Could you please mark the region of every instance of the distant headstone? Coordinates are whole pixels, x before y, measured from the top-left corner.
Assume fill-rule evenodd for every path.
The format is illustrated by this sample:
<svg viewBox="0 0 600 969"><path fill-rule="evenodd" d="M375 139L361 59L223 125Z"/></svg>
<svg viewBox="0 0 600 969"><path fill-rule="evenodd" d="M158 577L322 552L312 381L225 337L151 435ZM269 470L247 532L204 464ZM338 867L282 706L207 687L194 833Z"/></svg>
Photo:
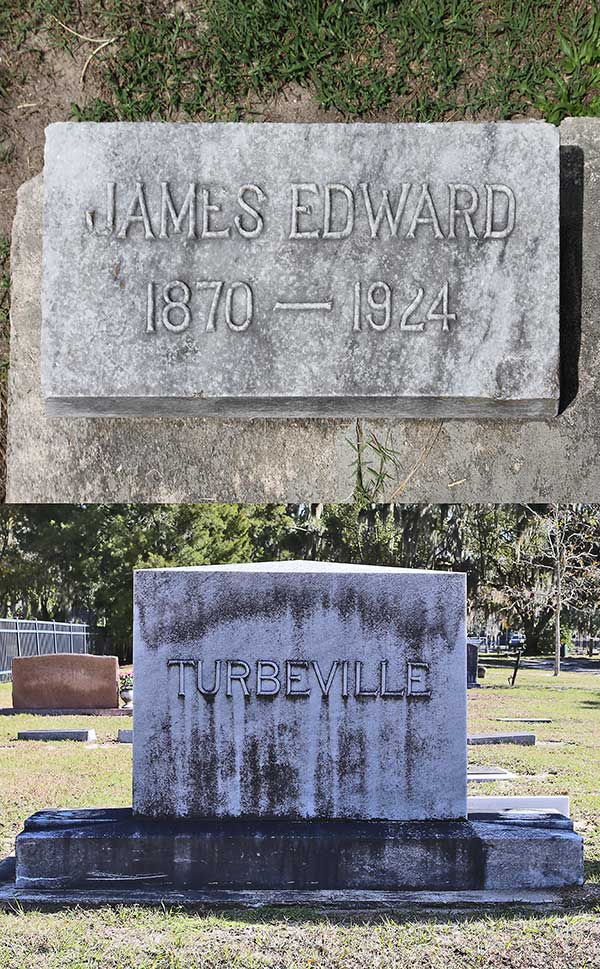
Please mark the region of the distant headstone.
<svg viewBox="0 0 600 969"><path fill-rule="evenodd" d="M118 661L117 657L84 654L58 653L49 655L15 657L12 661L12 688L13 708L17 710L59 710L63 711L119 708L118 671Z"/></svg>
<svg viewBox="0 0 600 969"><path fill-rule="evenodd" d="M42 366L42 385L48 414L103 415L357 416L538 417L556 415L558 399L559 303L559 135L554 125L534 124L103 124L71 123L50 125L46 133Z"/></svg>
<svg viewBox="0 0 600 969"><path fill-rule="evenodd" d="M117 741L120 743L129 744L133 744L133 729L119 729L118 732Z"/></svg>
<svg viewBox="0 0 600 969"><path fill-rule="evenodd" d="M478 673L478 658L479 652L477 644L467 640L467 688L473 688L479 686L477 679Z"/></svg>
<svg viewBox="0 0 600 969"><path fill-rule="evenodd" d="M466 816L465 606L465 575L310 562L279 563L136 571L134 590L134 662L136 690L133 809L138 814L157 816L422 819Z"/></svg>

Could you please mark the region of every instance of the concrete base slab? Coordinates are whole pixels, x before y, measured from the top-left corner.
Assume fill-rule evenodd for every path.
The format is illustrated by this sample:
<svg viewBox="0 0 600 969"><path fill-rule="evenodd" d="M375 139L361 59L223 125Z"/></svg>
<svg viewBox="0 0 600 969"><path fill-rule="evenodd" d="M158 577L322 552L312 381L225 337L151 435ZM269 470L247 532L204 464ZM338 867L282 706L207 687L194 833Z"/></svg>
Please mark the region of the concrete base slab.
<svg viewBox="0 0 600 969"><path fill-rule="evenodd" d="M162 889L123 889L53 890L48 892L17 889L13 883L0 884L0 908L13 909L17 904L19 908L52 909L79 907L91 908L128 905L151 907L175 906L190 910L211 908L222 909L289 907L311 907L348 911L381 911L437 909L486 909L492 906L559 906L564 896L558 892L528 890L488 892L417 892L335 891L298 892L294 891L166 891Z"/></svg>
<svg viewBox="0 0 600 969"><path fill-rule="evenodd" d="M524 811L528 812L535 811L543 813L554 812L570 818L570 800L568 796L562 795L535 795L531 796L517 795L468 795L467 800L467 809L469 814L484 812L499 813L509 810Z"/></svg>
<svg viewBox="0 0 600 969"><path fill-rule="evenodd" d="M456 892L552 889L583 883L583 844L568 818L535 812L512 812L508 815L475 814L460 822L305 821L242 819L150 819L134 816L129 809L42 811L30 817L16 842L16 889L54 892L67 889L105 890L122 894L125 889L138 891L273 892L373 891L378 892Z"/></svg>
<svg viewBox="0 0 600 969"><path fill-rule="evenodd" d="M19 731L17 734L17 740L44 741L72 741L92 743L97 739L95 730L75 730L33 730Z"/></svg>
<svg viewBox="0 0 600 969"><path fill-rule="evenodd" d="M467 741L468 745L484 745L505 744L528 745L535 745L536 741L536 735L531 733L511 733L507 734L474 734L468 736Z"/></svg>

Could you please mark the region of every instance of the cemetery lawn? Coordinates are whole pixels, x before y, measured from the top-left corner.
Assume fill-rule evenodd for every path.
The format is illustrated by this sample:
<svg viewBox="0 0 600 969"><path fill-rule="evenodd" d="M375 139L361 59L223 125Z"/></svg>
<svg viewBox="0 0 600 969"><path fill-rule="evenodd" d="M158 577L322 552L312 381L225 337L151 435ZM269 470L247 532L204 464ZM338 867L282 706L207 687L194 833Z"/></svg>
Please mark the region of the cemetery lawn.
<svg viewBox="0 0 600 969"><path fill-rule="evenodd" d="M482 912L464 910L358 913L295 909L187 913L179 910L114 909L47 911L0 911L0 969L25 969L42 966L46 969L175 969L201 966L213 969L325 969L341 967L380 969L422 966L432 969L484 969L500 966L517 969L600 967L600 693L600 674L564 672L557 680L545 671L521 669L514 690L507 686L508 667L489 668L482 689L469 691L469 732L533 731L539 740L535 747L499 746L469 748L469 763L501 765L521 775L515 781L471 785L470 793L568 794L577 830L584 836L587 888L568 893L559 908L533 909L510 907ZM10 855L24 818L36 810L49 807L122 806L130 803L131 747L114 742L119 728L130 725L125 718L0 716L0 857ZM49 744L14 741L18 729L63 726L94 727L99 746L65 742ZM550 724L504 724L497 717L551 717ZM0 706L10 706L10 685L0 683Z"/></svg>

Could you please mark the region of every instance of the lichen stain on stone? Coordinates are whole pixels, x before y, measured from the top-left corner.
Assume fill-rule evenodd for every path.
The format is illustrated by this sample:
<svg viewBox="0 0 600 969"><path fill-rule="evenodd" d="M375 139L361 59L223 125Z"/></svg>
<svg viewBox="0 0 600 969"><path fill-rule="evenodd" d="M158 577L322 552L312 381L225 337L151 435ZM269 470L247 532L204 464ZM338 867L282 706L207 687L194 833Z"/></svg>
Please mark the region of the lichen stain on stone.
<svg viewBox="0 0 600 969"><path fill-rule="evenodd" d="M364 792L365 786L366 746L366 740L363 727L348 725L342 721L338 728L339 774L340 781L346 789L351 788L353 792Z"/></svg>
<svg viewBox="0 0 600 969"><path fill-rule="evenodd" d="M337 766L332 750L332 726L327 703L321 703L318 726L317 751L313 782L314 788L314 811L317 817L335 817L338 807L335 800L334 793L337 784L334 776Z"/></svg>
<svg viewBox="0 0 600 969"><path fill-rule="evenodd" d="M172 744L171 719L167 714L158 720L147 739L143 750L144 772L152 775L161 777L161 784L160 789L152 789L152 796L148 798L148 786L143 782L139 782L139 770L134 767L134 804L136 800L136 790L138 786L143 792L143 814L150 816L168 815L174 812L177 786L175 752Z"/></svg>
<svg viewBox="0 0 600 969"><path fill-rule="evenodd" d="M194 717L190 738L191 750L195 752L189 762L190 775L184 781L192 807L191 813L211 815L218 815L222 813L219 792L219 783L223 762L223 755L217 742L214 704L207 704L204 709L204 723L201 722L199 717Z"/></svg>
<svg viewBox="0 0 600 969"><path fill-rule="evenodd" d="M298 774L300 768L293 746L288 746L293 738L283 736L287 731L270 731L266 737L248 736L245 741L243 752L240 782L242 793L241 814L250 815L264 814L297 816L298 812L293 808L298 801L300 789ZM291 750L291 756L287 755L287 750Z"/></svg>
<svg viewBox="0 0 600 969"><path fill-rule="evenodd" d="M225 585L220 577L202 576L202 587L198 589L198 577L194 575L193 588L187 588L190 580L179 581L180 594L177 603L172 602L172 590L148 572L150 589L145 584L148 580L144 577L144 594L138 596L138 612L140 624L146 647L153 650L166 640L184 646L206 636L210 629L236 622L247 623L265 619L275 622L288 615L297 629L301 629L310 617L335 611L344 623L356 619L364 631L379 629L385 632L391 629L398 638L407 638L410 644L416 646L421 643L432 598L413 593L404 608L400 608L389 579L382 588L379 576L365 576L365 589L359 591L342 578L327 576L327 587L323 589L323 577L294 576L293 584L288 578L264 576L264 591L257 585L256 576L249 582L237 575L230 575ZM436 628L429 628L430 635L438 632L442 642L449 639L448 617L443 614L443 601L438 603Z"/></svg>

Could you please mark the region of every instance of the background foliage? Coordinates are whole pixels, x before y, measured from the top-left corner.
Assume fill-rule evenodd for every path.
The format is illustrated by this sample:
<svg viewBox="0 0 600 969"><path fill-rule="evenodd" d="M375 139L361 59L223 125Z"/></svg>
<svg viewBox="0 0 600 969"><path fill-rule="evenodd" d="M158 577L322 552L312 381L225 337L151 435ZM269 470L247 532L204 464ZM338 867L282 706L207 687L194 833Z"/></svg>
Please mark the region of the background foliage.
<svg viewBox="0 0 600 969"><path fill-rule="evenodd" d="M131 658L132 573L135 568L196 565L302 558L467 572L471 632L500 629L500 624L525 633L530 653L552 646L551 621L554 615L556 559L547 535L557 513L556 507L373 504L357 502L346 505L106 505L4 506L0 508L0 616L64 620L76 617L98 625L108 648L116 650L124 661ZM588 636L599 632L600 570L597 563L600 544L600 512L597 505L559 508L569 555L563 562L563 640L571 629Z"/></svg>

